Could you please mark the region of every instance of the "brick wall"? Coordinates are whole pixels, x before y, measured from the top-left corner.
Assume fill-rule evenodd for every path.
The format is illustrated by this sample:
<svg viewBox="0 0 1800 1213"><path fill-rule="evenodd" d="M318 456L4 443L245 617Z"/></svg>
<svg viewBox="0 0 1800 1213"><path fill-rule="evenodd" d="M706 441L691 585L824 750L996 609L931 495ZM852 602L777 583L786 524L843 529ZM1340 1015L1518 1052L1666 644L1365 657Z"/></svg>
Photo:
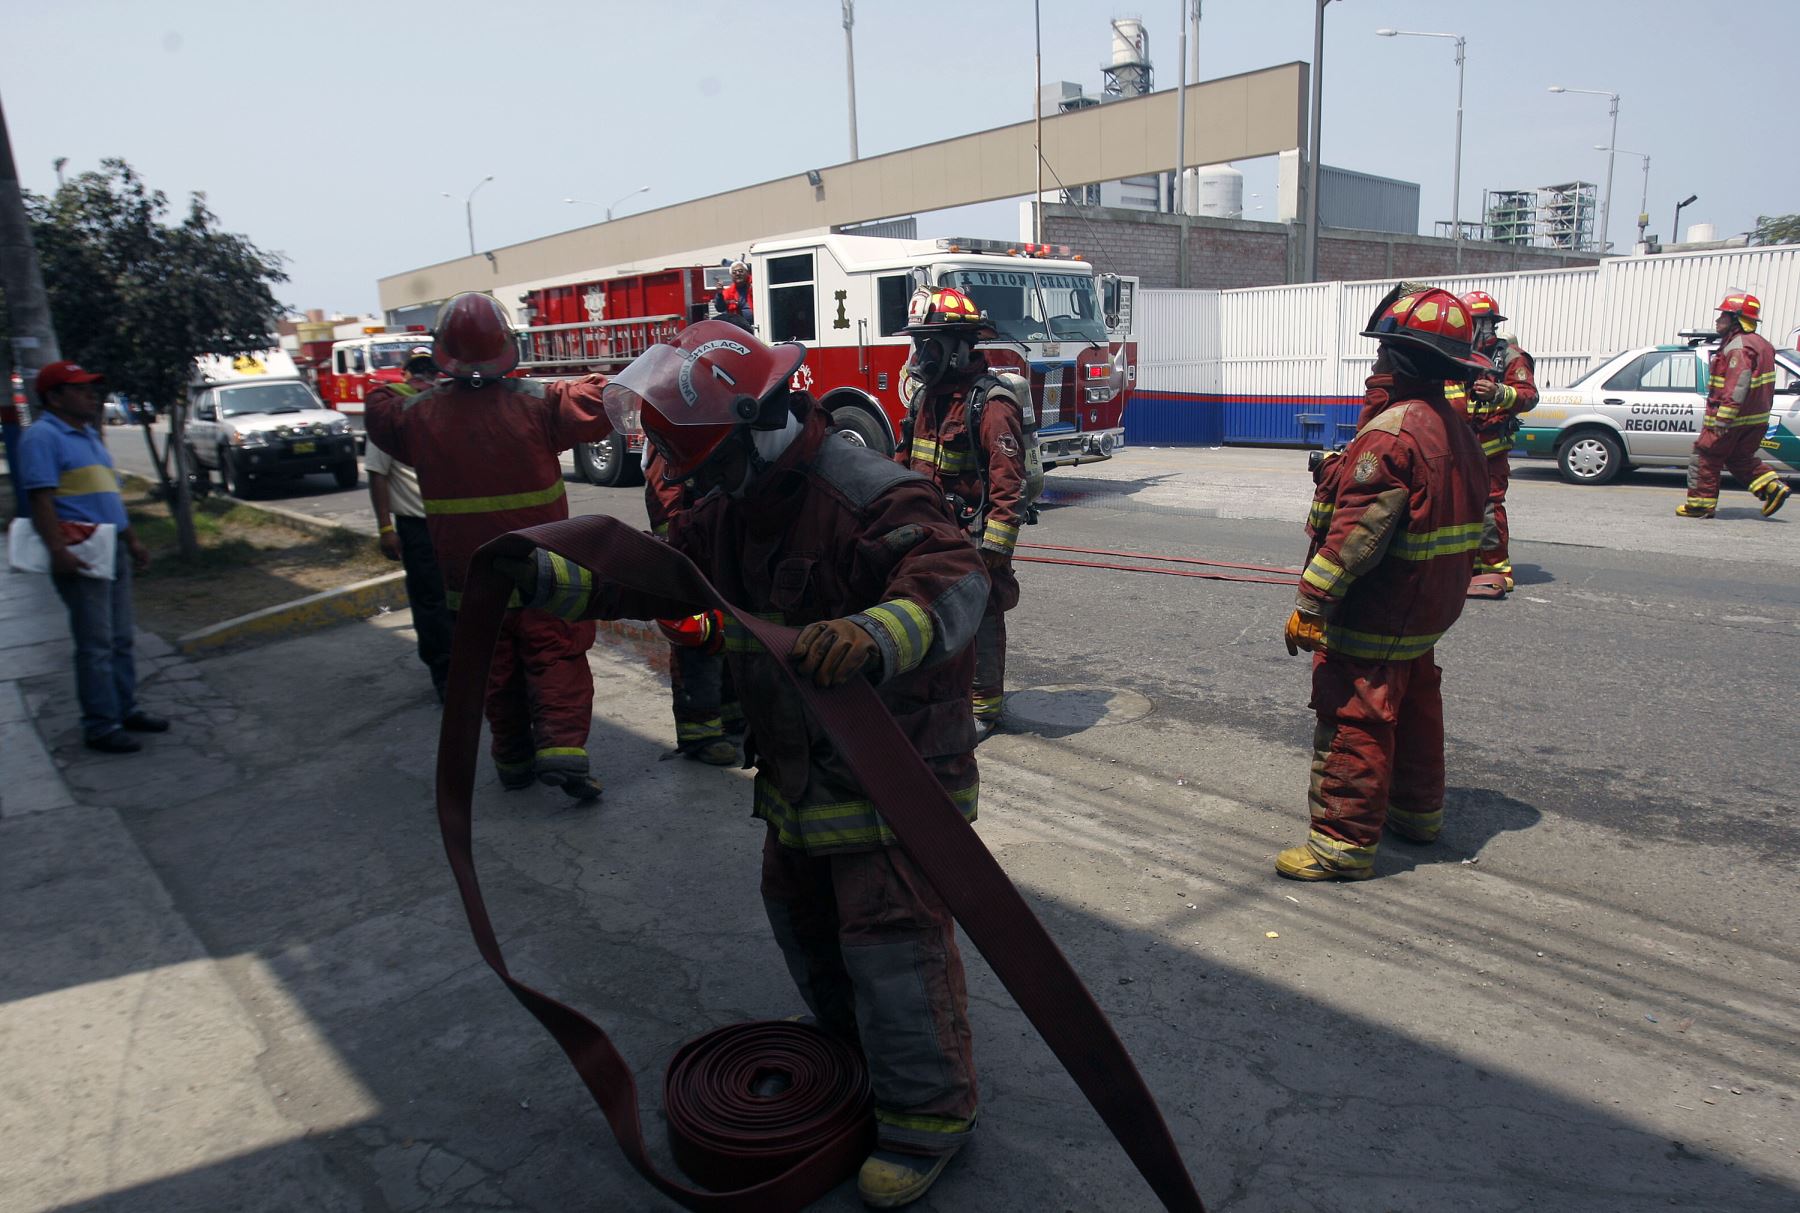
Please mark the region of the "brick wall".
<svg viewBox="0 0 1800 1213"><path fill-rule="evenodd" d="M1044 211L1044 241L1074 247L1102 270L1140 277L1145 287L1178 287L1180 220L1174 216L1111 208L1079 208L1047 204ZM1298 226L1192 216L1188 221L1186 287L1225 289L1297 282L1302 234ZM1319 267L1322 280L1358 280L1455 274L1455 245L1450 240L1412 235L1325 230L1320 234ZM1502 272L1594 265L1592 255L1490 244L1466 243L1462 255L1463 273Z"/></svg>

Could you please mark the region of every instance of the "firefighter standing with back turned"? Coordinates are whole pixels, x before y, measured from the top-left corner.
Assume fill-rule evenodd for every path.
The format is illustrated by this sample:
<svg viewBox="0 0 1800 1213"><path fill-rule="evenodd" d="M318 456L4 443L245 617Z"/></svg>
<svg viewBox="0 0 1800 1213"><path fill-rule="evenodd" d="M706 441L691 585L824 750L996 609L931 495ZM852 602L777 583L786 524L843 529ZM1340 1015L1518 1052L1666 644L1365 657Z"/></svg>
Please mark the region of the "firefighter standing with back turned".
<svg viewBox="0 0 1800 1213"><path fill-rule="evenodd" d="M1464 412L1480 443L1487 463L1487 496L1482 543L1473 568L1477 577L1501 578L1508 593L1515 587L1509 551L1509 527L1505 501L1510 475L1510 454L1519 425L1518 416L1534 409L1538 402L1533 358L1510 337L1499 336L1498 324L1506 320L1492 294L1474 290L1460 297L1475 327L1474 350L1493 363L1493 370L1480 372L1468 388L1455 379L1446 384L1445 394L1450 403Z"/></svg>
<svg viewBox="0 0 1800 1213"><path fill-rule="evenodd" d="M1380 342L1373 375L1367 380L1363 426L1343 453L1322 463L1307 529L1311 547L1285 637L1289 653L1314 652L1311 705L1317 714L1309 795L1311 826L1306 843L1278 854L1278 874L1298 880L1357 880L1370 878L1383 825L1414 842L1433 842L1442 825L1444 781L1442 698L1434 645L1461 614L1482 532L1487 479L1481 448L1467 422L1445 399L1446 380L1465 382L1491 366L1473 350L1473 326L1462 302L1443 290L1403 283L1382 300L1362 335Z"/></svg>
<svg viewBox="0 0 1800 1213"><path fill-rule="evenodd" d="M436 322L433 359L449 381L407 398L383 386L370 392L365 403L369 441L415 469L451 612L458 610L470 557L483 543L514 530L569 517L560 454L578 443L603 441L613 430L604 410L601 376L563 382L506 378L519 362L515 334L500 304L490 295L468 292L446 302ZM593 686L585 655L596 637L593 623L567 623L548 614L514 611L508 613L494 654L486 701L493 757L503 786L514 791L540 780L586 802L599 798L602 788L590 773L586 744L591 723Z"/></svg>
<svg viewBox="0 0 1800 1213"><path fill-rule="evenodd" d="M750 729L745 743L757 766L752 811L766 823L760 886L772 931L804 1000L822 1029L858 1043L867 1059L874 1096L877 1146L861 1168L858 1191L870 1205L893 1208L920 1198L974 1131L977 1097L964 976L951 917L775 663L791 662L821 686L866 676L967 821L976 818L978 783L967 697L972 665L968 649L989 593L984 565L929 480L830 434L828 416L810 397L788 386L806 351L796 343L770 347L725 322L704 320L643 354L610 382L605 394L616 419L636 411L668 478L693 481L697 501L672 521L667 538L737 607L802 629L790 653L770 654L727 616L726 649ZM528 607L555 608L567 618L669 617L688 606L623 591L599 570L575 569L540 549L532 560L496 560L519 585Z"/></svg>
<svg viewBox="0 0 1800 1213"><path fill-rule="evenodd" d="M1688 466L1687 499L1675 512L1683 518L1712 518L1716 514L1722 470L1728 470L1760 500L1763 517L1773 516L1785 503L1792 491L1757 454L1770 419L1776 374L1773 346L1756 331L1760 318L1760 301L1756 296L1740 292L1728 295L1719 303L1716 329L1722 342L1711 358L1704 422Z"/></svg>
<svg viewBox="0 0 1800 1213"><path fill-rule="evenodd" d="M912 296L905 333L915 341L909 370L916 381L895 460L934 480L942 488L976 542L993 584L976 640L972 705L978 742L999 726L1003 707L1006 639L1005 613L1017 605L1020 591L1011 563L1026 508L1025 431L1021 404L991 371L985 358L974 348L977 341L996 335L990 320L966 295L956 289L920 287Z"/></svg>

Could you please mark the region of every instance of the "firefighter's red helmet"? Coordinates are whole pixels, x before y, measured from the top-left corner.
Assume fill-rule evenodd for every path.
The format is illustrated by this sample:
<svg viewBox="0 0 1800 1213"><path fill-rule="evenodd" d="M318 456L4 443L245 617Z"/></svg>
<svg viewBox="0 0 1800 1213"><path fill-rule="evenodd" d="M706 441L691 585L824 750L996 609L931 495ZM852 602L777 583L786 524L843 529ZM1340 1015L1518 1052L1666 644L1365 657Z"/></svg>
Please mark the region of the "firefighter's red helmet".
<svg viewBox="0 0 1800 1213"><path fill-rule="evenodd" d="M1739 316L1741 320L1754 324L1760 322L1760 301L1757 296L1743 292L1732 292L1725 297L1718 306L1717 311L1733 313Z"/></svg>
<svg viewBox="0 0 1800 1213"><path fill-rule="evenodd" d="M989 317L963 291L950 287L935 288L919 286L909 301L908 323L902 331L910 335L947 330L974 330L977 336L990 337L997 333Z"/></svg>
<svg viewBox="0 0 1800 1213"><path fill-rule="evenodd" d="M1404 283L1390 291L1371 316L1362 336L1427 351L1467 369L1479 371L1493 370L1492 363L1474 351L1472 318L1463 302L1448 291L1412 283Z"/></svg>
<svg viewBox="0 0 1800 1213"><path fill-rule="evenodd" d="M451 298L439 312L434 331L433 358L440 372L460 380L480 382L504 377L517 367L519 352L513 327L500 303L488 294L467 291Z"/></svg>
<svg viewBox="0 0 1800 1213"><path fill-rule="evenodd" d="M1508 319L1501 311L1497 300L1488 292L1477 290L1463 294L1461 300L1471 317L1476 320L1489 319L1499 323Z"/></svg>
<svg viewBox="0 0 1800 1213"><path fill-rule="evenodd" d="M764 405L785 394L788 381L804 359L805 347L793 342L770 347L736 325L716 319L686 326L673 342L654 345L608 381L602 397L615 429L625 433L640 427L661 458L663 479L672 482L686 480L707 462L734 431L766 419Z"/></svg>

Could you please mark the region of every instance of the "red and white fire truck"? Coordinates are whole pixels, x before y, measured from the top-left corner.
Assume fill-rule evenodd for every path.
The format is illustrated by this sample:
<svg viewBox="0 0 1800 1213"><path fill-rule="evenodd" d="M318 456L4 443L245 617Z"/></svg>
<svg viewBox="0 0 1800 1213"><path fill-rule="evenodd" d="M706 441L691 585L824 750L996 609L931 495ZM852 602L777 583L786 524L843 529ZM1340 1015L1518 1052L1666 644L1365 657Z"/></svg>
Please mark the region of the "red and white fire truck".
<svg viewBox="0 0 1800 1213"><path fill-rule="evenodd" d="M317 390L328 407L343 413L357 432L363 429L364 400L368 391L377 384L397 382L403 378L403 366L411 351L419 347L431 348L433 337L422 325L403 329L368 326L357 336L332 342L328 358L316 364Z"/></svg>
<svg viewBox="0 0 1800 1213"><path fill-rule="evenodd" d="M901 375L911 344L903 334L911 292L919 285L954 286L970 294L994 321L999 335L982 349L997 372L1016 372L1030 383L1040 455L1046 468L1107 458L1123 444L1123 412L1137 377L1136 279L1097 274L1094 267L1066 247L967 239L914 240L835 234L758 243L749 248L755 332L768 342L799 341L811 350L794 383L823 402L846 437L890 453L904 421ZM567 375L591 370L610 371L705 315L713 292L727 275L723 267L690 266L530 291L525 297L522 368L529 374ZM576 451L577 462L587 479L604 484L635 483L642 436L634 433Z"/></svg>

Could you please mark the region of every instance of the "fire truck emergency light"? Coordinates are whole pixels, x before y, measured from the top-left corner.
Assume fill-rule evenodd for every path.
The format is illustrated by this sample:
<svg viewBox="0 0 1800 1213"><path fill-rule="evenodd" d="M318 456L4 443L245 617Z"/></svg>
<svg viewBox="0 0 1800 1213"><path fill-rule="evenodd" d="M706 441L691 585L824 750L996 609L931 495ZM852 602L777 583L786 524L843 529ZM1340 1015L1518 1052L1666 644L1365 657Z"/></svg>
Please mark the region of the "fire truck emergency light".
<svg viewBox="0 0 1800 1213"><path fill-rule="evenodd" d="M990 254L994 255L1083 260L1082 255L1073 252L1069 246L1026 243L1022 244L977 238L939 238L935 244L940 251Z"/></svg>

